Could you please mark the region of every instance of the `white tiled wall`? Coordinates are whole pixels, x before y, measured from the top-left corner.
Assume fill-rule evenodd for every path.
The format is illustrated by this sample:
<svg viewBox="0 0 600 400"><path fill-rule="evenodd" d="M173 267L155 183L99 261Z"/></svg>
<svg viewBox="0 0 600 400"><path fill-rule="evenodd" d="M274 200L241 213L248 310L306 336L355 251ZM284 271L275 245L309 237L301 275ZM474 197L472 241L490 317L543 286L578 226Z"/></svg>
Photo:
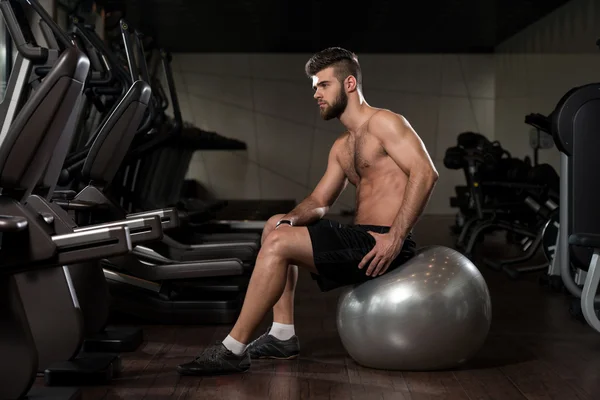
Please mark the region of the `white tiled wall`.
<svg viewBox="0 0 600 400"><path fill-rule="evenodd" d="M496 138L515 156L521 157L533 154L528 143L528 135L531 128L523 122L528 113L540 113L546 115L550 114L562 96L573 87L593 82L600 82L600 50L595 43L600 37L600 0L572 0L544 18L528 27L498 46L495 57L496 83L495 131ZM559 173L559 154L556 149L540 150L540 162L551 163Z"/></svg>
<svg viewBox="0 0 600 400"><path fill-rule="evenodd" d="M304 66L311 54L175 54L173 65L178 92L184 119L204 129L245 141L249 147L247 152L209 151L195 154L188 172L188 177L198 179L222 198L281 199L292 198L299 202L309 194L324 172L330 146L343 129L338 120L322 121L312 95L311 82L304 76ZM494 55L359 55L364 77L364 95L372 106L387 108L404 115L419 134L436 163L440 176L437 188L426 210L430 214L447 214L455 212L449 207L449 198L454 192L454 186L465 182L461 172L447 170L442 162L446 148L455 144L457 134L469 130L483 133L490 138L494 137L495 68ZM349 186L332 211L336 212L353 207L355 199L354 187Z"/></svg>

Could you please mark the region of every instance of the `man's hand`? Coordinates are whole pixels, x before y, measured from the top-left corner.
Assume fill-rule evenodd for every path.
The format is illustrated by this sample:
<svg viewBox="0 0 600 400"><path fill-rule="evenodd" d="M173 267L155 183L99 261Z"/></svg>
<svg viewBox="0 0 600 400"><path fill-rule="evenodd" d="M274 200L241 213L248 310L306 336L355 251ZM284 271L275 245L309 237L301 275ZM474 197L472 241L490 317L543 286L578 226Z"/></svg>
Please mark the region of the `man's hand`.
<svg viewBox="0 0 600 400"><path fill-rule="evenodd" d="M362 269L368 265L366 273L367 276L376 276L381 275L386 272L390 265L396 258L402 249L403 239L390 234L381 234L373 232L368 232L375 238L376 243L372 250L362 259L359 265L359 269Z"/></svg>

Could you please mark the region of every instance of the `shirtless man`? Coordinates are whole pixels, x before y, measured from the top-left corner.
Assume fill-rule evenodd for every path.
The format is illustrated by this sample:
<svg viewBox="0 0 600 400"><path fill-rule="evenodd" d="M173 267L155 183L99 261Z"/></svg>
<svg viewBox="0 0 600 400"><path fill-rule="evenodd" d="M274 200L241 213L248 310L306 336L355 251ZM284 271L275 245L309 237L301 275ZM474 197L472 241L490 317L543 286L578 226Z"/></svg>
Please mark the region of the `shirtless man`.
<svg viewBox="0 0 600 400"><path fill-rule="evenodd" d="M345 49L329 48L314 55L306 65L306 73L311 78L322 119L338 118L348 130L335 141L330 151L326 172L312 193L287 215L276 215L269 219L263 232L261 249L258 255L239 318L228 336L221 342L207 348L193 361L178 366L178 373L188 375L213 375L246 371L250 368L251 359L262 358L292 359L299 355L299 341L294 332L293 318L294 298L298 266L311 272L322 291L363 282L381 275L399 266L414 255L416 247L410 233L431 196L438 174L422 142L405 118L388 110L375 108L367 104L361 90L361 72L357 57ZM344 225L323 218L349 182L356 187L356 212L354 224ZM271 307L274 312L273 324L269 331L248 345L252 335Z"/></svg>

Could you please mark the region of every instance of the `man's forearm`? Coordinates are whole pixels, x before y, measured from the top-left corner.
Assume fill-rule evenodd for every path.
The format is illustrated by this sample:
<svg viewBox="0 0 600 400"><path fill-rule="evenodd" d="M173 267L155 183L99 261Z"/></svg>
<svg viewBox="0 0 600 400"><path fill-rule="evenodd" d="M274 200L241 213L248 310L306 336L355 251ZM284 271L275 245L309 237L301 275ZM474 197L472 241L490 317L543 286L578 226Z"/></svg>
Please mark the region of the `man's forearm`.
<svg viewBox="0 0 600 400"><path fill-rule="evenodd" d="M412 173L408 181L406 188L403 202L392 226L389 233L401 239L405 239L416 223L423 212L430 198L437 180L437 174L434 172L424 172Z"/></svg>
<svg viewBox="0 0 600 400"><path fill-rule="evenodd" d="M282 219L291 220L294 226L305 226L322 218L328 212L328 207L322 204L312 197L309 196L296 206L292 211L285 215Z"/></svg>

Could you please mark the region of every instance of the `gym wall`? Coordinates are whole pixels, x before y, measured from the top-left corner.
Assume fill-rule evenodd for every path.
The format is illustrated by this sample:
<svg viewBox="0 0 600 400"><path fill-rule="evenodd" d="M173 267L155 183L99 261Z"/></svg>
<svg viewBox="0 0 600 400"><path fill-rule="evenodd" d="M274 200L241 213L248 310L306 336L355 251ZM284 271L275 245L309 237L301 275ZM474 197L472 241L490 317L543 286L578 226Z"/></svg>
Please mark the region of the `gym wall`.
<svg viewBox="0 0 600 400"><path fill-rule="evenodd" d="M531 113L540 113L546 115L553 111L560 98L573 87L593 82L600 82L600 51L595 43L600 37L600 0L573 0L498 46L495 57L496 85L495 136L514 156L521 157L532 153L528 143L529 125L524 124L525 115ZM540 150L540 162L550 163L559 171L560 156L557 149Z"/></svg>
<svg viewBox="0 0 600 400"><path fill-rule="evenodd" d="M304 66L311 54L173 54L173 69L184 119L203 129L245 141L248 145L248 152L209 151L196 153L188 172L188 177L198 179L221 198L240 199L295 199L299 202L309 194L324 172L330 146L343 129L337 120L324 122L320 119L309 80L304 74ZM447 171L442 162L446 148L455 144L457 134L466 131L480 132L494 138L494 55L358 55L364 75L364 92L367 100L372 106L389 108L406 116L421 137L437 166L440 176L436 190L426 210L426 214L452 214L448 199L454 192L454 186L464 182L462 171ZM353 188L348 188L331 212L352 208L355 200Z"/></svg>

